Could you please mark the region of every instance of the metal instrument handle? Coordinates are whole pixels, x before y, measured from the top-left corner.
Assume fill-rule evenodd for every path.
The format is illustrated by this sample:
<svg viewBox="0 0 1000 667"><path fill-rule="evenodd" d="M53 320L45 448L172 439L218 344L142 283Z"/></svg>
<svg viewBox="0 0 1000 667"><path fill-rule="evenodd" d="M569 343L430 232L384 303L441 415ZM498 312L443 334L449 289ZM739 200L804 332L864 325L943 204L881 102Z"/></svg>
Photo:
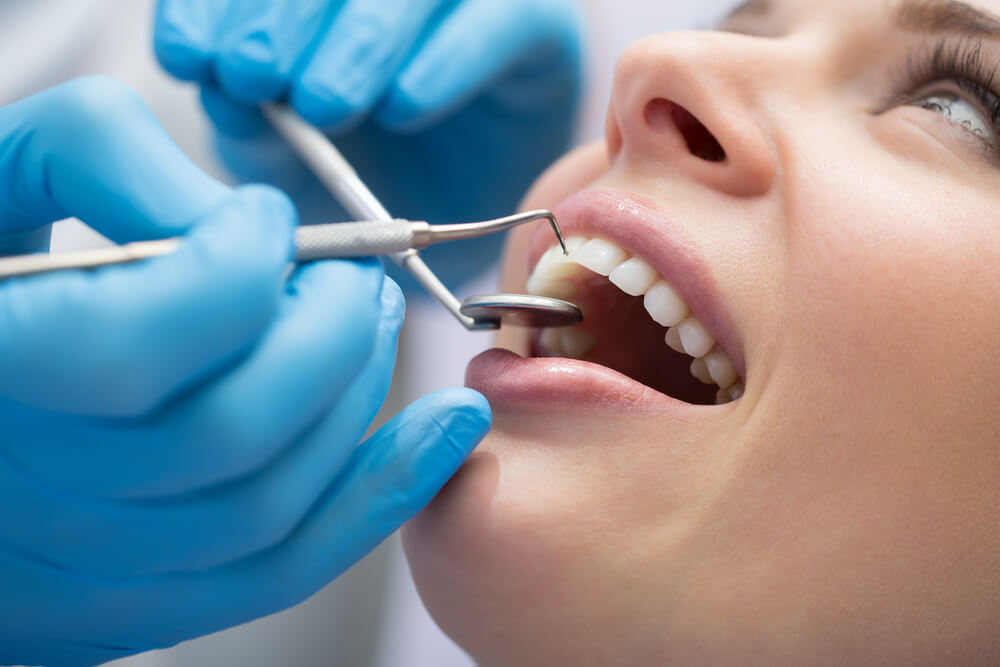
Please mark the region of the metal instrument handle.
<svg viewBox="0 0 1000 667"><path fill-rule="evenodd" d="M372 256L405 252L412 247L414 240L414 225L405 221L390 221L354 222L301 226L295 231L296 261L303 262L324 259Z"/></svg>

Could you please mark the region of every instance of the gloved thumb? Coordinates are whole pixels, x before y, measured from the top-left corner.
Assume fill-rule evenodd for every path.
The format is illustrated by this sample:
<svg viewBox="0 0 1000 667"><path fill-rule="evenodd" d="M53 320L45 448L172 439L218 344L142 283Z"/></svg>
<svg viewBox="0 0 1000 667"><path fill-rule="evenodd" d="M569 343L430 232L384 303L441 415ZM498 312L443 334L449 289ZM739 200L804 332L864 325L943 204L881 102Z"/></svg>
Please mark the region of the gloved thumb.
<svg viewBox="0 0 1000 667"><path fill-rule="evenodd" d="M481 394L465 387L439 390L413 403L381 429L358 449L348 466L349 475L354 478L343 487L365 489L369 495L365 504L369 525L375 526L388 535L419 512L454 474L489 430L492 418L489 404Z"/></svg>
<svg viewBox="0 0 1000 667"><path fill-rule="evenodd" d="M310 517L299 528L294 538L282 546L273 558L301 563L305 560L299 551L307 552L316 569L310 571L300 570L296 585L287 587L281 605L287 606L300 601L353 565L426 506L465 461L491 427L491 410L485 398L471 389L453 388L438 391L414 402L357 448Z"/></svg>

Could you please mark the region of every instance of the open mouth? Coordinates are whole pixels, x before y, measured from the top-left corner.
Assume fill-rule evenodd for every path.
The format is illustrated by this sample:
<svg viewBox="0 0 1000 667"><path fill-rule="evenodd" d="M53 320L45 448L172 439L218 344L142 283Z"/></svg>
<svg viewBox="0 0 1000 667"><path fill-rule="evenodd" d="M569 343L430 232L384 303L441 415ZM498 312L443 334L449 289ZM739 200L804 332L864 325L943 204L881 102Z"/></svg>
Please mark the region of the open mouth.
<svg viewBox="0 0 1000 667"><path fill-rule="evenodd" d="M694 405L724 404L742 398L745 386L738 367L685 299L683 290L657 269L655 241L641 244L641 234L621 234L621 230L631 227L622 218L636 212L618 204L607 211L608 202L598 194L595 207L591 201L582 215L571 209L566 218L568 258L556 244L544 251L535 264L527 285L528 293L571 300L584 311L584 322L576 327L538 330L531 337L531 355L538 357L567 357L606 366L669 397ZM587 225L587 218L603 220L603 224ZM684 270L673 269L673 276L685 276ZM616 225L608 222L608 215L619 218Z"/></svg>

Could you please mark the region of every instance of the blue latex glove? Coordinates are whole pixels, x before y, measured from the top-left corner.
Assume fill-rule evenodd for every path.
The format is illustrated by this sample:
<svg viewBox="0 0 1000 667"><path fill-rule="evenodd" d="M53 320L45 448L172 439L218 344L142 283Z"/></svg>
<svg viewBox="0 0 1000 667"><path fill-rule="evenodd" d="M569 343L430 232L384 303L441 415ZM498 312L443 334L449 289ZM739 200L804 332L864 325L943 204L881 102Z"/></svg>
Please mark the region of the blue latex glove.
<svg viewBox="0 0 1000 667"><path fill-rule="evenodd" d="M292 195L307 222L327 222L343 214L264 122L254 105L267 100L287 99L303 117L326 130L393 215L437 222L467 221L510 214L534 178L569 146L581 74L578 16L575 0L159 0L154 42L159 60L174 76L203 83L203 104L222 132L218 142L223 159L241 179L273 183ZM462 243L459 253L440 246L427 252L448 253L446 261L431 261L437 270L450 264L454 278L496 257L499 238Z"/></svg>
<svg viewBox="0 0 1000 667"><path fill-rule="evenodd" d="M417 402L358 447L388 388L404 303L376 261L326 261L300 267L285 281L295 213L285 196L261 185L233 191L205 176L180 153L139 99L119 83L84 78L0 109L0 242L6 253L45 249L50 221L75 214L117 242L184 234L179 252L138 264L39 276L0 284L0 664L85 665L166 646L284 609L311 595L357 561L427 503L489 427L489 410L481 396L463 388L441 392Z"/></svg>

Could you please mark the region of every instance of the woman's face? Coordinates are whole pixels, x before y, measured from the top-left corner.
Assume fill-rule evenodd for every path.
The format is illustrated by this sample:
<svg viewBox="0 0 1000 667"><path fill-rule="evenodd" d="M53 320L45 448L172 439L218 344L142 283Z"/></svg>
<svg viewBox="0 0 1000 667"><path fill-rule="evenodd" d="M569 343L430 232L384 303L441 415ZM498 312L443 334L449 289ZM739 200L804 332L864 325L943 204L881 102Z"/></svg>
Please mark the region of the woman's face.
<svg viewBox="0 0 1000 667"><path fill-rule="evenodd" d="M651 36L627 49L617 69L604 144L572 153L540 179L525 206L554 207L567 236L604 239L572 255L595 271L540 256L554 241L542 225L512 238L506 257L504 289L522 292L528 283L537 292L571 296L587 317L572 333L515 331L501 340L513 353L492 351L470 363L467 382L491 399L495 429L458 475L404 534L407 551L422 597L441 626L484 665L629 664L995 664L1000 658L1000 134L1000 100L990 89L1000 50L1000 1L776 0L750 3L727 20L724 31ZM718 382L711 388L690 377L691 355L703 358ZM642 259L610 274L631 296L601 275L630 257Z"/></svg>

